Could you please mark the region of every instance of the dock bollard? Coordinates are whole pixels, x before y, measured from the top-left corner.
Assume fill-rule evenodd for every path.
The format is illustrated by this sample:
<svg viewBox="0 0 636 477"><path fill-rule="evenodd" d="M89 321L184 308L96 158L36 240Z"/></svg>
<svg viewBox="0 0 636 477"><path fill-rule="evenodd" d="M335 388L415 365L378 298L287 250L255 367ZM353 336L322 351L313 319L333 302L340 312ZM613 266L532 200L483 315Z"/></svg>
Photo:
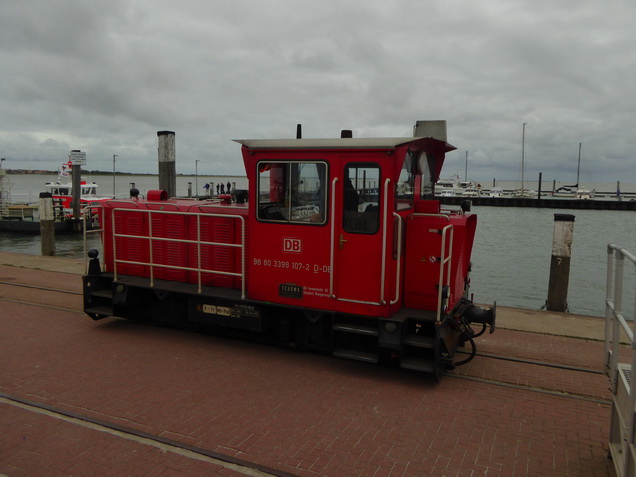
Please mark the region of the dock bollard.
<svg viewBox="0 0 636 477"><path fill-rule="evenodd" d="M52 194L48 192L43 192L39 194L40 236L41 234L41 254L44 256L54 256L56 252L54 220L55 219L54 214Z"/></svg>
<svg viewBox="0 0 636 477"><path fill-rule="evenodd" d="M573 240L574 215L566 214L554 214L554 228L548 294L546 305L546 309L550 311L567 312L568 310L567 298L569 279L572 239Z"/></svg>
<svg viewBox="0 0 636 477"><path fill-rule="evenodd" d="M158 131L158 152L159 190L164 190L168 193L168 197L176 197L176 159L175 132L171 131Z"/></svg>

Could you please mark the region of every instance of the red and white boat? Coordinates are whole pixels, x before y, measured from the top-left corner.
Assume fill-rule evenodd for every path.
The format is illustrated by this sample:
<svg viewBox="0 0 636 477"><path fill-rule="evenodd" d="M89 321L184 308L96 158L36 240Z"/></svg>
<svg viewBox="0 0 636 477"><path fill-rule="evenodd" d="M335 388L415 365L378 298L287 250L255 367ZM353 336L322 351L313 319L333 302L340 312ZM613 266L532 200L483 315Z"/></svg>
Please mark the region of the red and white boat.
<svg viewBox="0 0 636 477"><path fill-rule="evenodd" d="M64 218L72 218L72 183L71 179L72 164L69 162L62 164L58 170L58 180L54 182L49 182L45 183L45 189L52 194L54 205L59 207L63 210ZM98 195L98 184L93 181L87 181L82 179L80 183L80 208L82 209L88 205L94 204L114 198L112 196L102 196Z"/></svg>

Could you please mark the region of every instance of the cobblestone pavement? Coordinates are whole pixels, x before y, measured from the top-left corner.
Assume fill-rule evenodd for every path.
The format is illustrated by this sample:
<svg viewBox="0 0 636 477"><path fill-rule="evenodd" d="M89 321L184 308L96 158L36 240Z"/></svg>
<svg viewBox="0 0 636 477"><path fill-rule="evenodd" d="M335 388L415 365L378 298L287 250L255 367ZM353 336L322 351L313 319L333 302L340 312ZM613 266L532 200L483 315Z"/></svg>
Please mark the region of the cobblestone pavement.
<svg viewBox="0 0 636 477"><path fill-rule="evenodd" d="M603 344L595 340L506 329L478 338L479 357L436 382L431 376L206 335L115 320L92 321L81 312L81 278L75 273L62 273L7 264L5 253L0 261L0 474L12 476L59 475L194 475L407 476L614 476L613 463L606 457L610 408L607 376L573 369L601 370ZM535 361L565 364L569 369L542 366ZM70 291L65 295L40 289L49 286ZM512 356L519 361L502 361L489 355ZM37 288L15 288L11 283L28 283Z"/></svg>

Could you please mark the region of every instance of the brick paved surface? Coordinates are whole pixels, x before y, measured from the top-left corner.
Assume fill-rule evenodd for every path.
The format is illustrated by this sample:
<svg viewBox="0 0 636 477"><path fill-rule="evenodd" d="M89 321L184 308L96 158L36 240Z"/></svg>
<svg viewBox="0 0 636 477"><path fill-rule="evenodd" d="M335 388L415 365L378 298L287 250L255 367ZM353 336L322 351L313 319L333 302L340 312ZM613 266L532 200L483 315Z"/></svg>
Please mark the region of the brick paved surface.
<svg viewBox="0 0 636 477"><path fill-rule="evenodd" d="M81 313L78 297L0 285L0 393L92 419L98 419L293 474L305 476L609 476L614 475L612 462L605 457L609 430L608 380L601 375L479 357L436 384L430 376L193 333L114 320L94 322ZM223 467L221 463L151 445L145 442L17 405L14 401L0 399L0 475L239 475L244 469ZM499 329L495 334L478 337L479 353L500 354L525 359L556 362L583 368L601 369L602 342ZM81 283L78 275L0 266L0 281L15 281L80 291ZM524 385L560 390L564 396L528 391ZM53 302L56 308L37 307L24 301ZM501 380L518 387L493 385L488 380Z"/></svg>

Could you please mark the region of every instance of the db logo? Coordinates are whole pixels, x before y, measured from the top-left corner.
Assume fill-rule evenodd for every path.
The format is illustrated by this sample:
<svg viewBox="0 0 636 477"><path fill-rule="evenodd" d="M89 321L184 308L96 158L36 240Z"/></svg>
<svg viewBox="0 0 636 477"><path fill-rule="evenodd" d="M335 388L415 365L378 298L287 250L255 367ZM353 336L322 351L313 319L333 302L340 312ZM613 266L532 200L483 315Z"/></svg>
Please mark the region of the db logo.
<svg viewBox="0 0 636 477"><path fill-rule="evenodd" d="M302 243L301 239L295 238L283 238L283 252L300 253L302 252Z"/></svg>

